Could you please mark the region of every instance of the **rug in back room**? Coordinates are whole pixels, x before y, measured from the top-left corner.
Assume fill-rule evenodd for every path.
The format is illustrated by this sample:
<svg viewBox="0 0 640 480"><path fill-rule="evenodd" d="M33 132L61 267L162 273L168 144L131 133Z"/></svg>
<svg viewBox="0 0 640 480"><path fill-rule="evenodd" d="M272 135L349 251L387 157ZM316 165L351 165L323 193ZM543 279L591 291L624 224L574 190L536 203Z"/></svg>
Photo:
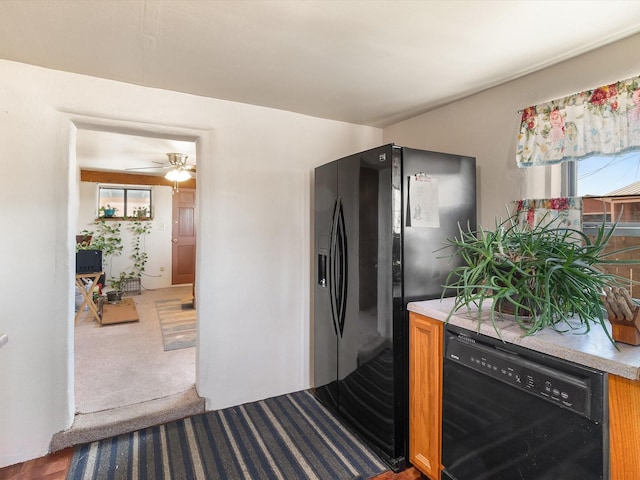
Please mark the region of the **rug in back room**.
<svg viewBox="0 0 640 480"><path fill-rule="evenodd" d="M188 418L75 447L68 474L67 480L149 479L160 480L196 479L201 480L233 479L260 480L280 479L285 480L349 480L370 478L389 470L382 461L317 401L309 391L305 390L242 405L196 415Z"/></svg>
<svg viewBox="0 0 640 480"><path fill-rule="evenodd" d="M167 351L185 348L194 347L196 339L196 312L192 302L184 303L179 299L169 299L167 300L159 300L155 302L163 339L164 350Z"/></svg>

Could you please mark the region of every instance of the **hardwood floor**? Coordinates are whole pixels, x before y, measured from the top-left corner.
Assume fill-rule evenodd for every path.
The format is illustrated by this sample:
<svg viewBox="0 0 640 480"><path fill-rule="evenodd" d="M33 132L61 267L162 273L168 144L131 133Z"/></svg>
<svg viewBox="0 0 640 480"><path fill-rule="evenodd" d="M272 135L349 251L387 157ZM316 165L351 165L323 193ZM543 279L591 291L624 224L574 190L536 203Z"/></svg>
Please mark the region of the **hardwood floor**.
<svg viewBox="0 0 640 480"><path fill-rule="evenodd" d="M390 471L373 478L372 480L409 480L426 479L426 477L423 477L421 473L413 467L411 467L397 474Z"/></svg>
<svg viewBox="0 0 640 480"><path fill-rule="evenodd" d="M73 448L68 448L47 456L0 469L0 480L65 480L70 464L73 452Z"/></svg>
<svg viewBox="0 0 640 480"><path fill-rule="evenodd" d="M69 448L50 455L37 459L0 469L0 480L65 480L70 464L73 452L73 448ZM419 472L413 467L399 473L387 472L375 477L371 480L417 480L423 478Z"/></svg>

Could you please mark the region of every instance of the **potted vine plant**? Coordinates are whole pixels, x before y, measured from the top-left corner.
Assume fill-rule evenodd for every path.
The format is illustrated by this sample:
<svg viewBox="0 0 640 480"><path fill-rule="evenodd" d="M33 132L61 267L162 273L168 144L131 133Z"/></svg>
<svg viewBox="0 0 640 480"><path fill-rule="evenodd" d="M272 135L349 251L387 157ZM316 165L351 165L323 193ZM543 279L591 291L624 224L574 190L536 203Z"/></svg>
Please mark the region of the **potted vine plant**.
<svg viewBox="0 0 640 480"><path fill-rule="evenodd" d="M617 224L610 229L603 223L592 237L579 230L557 226L553 221L543 221L533 226L520 223L516 214L505 221L497 220L495 230L461 231L459 237L447 240L448 246L454 250L451 255L462 258L462 265L453 269L447 278L445 288L453 289L456 295L451 314L465 306L470 315L474 306L479 321L485 307L490 308L490 319L497 333L496 316L510 315L528 336L547 327L563 332L583 328L588 332L592 324L600 324L613 344L613 340L607 329L601 297L606 287L623 287L629 284L629 280L603 271L603 265L639 263L631 260L615 260L616 256L636 247L604 252Z"/></svg>
<svg viewBox="0 0 640 480"><path fill-rule="evenodd" d="M130 281L140 279L145 270L148 255L144 249L143 241L145 236L151 231L151 222L147 220L137 220L129 222L129 229L133 235L133 239L132 252L130 257L134 264L129 272L124 271L117 277L112 277L108 283L115 293L111 294L115 301L120 301L125 292ZM112 301L109 297L110 292L107 291L108 301Z"/></svg>
<svg viewBox="0 0 640 480"><path fill-rule="evenodd" d="M101 250L103 253L103 262L115 255L119 255L123 249L121 234L121 223L107 222L101 217L94 221L95 230L82 230L79 235L90 240L90 244L76 243L77 249L84 249L88 248ZM77 235L76 242L78 237Z"/></svg>
<svg viewBox="0 0 640 480"><path fill-rule="evenodd" d="M134 236L133 239L133 249L131 257L133 261L133 268L131 274L131 278L140 278L145 270L148 257L143 245L145 236L150 233L152 225L149 220L139 219L130 223L130 229ZM145 209L145 214L149 213Z"/></svg>
<svg viewBox="0 0 640 480"><path fill-rule="evenodd" d="M109 286L113 289L106 293L107 297L107 301L110 303L120 303L124 294L123 287L126 280L126 273L122 272L119 277L114 277L109 280Z"/></svg>

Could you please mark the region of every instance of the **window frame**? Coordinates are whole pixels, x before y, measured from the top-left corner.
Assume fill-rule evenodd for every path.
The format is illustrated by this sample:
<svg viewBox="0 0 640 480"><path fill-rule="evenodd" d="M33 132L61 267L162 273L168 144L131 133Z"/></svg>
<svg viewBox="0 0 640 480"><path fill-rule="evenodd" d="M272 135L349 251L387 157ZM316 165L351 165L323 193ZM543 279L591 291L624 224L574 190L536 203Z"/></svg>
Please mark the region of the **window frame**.
<svg viewBox="0 0 640 480"><path fill-rule="evenodd" d="M568 161L562 163L561 184L561 193L563 197L573 197L577 196L577 161Z"/></svg>
<svg viewBox="0 0 640 480"><path fill-rule="evenodd" d="M154 191L153 186L143 185L113 184L98 184L97 197L97 208L98 218L109 218L121 220L136 219L138 218L153 219L154 212L153 203ZM111 217L105 217L100 215L100 209L102 206L102 190L123 190L123 203L124 205L122 215L118 215ZM149 192L149 202L148 206L149 214L144 217L139 217L132 212L134 211L129 212L128 191L145 191ZM103 202L106 204L109 202Z"/></svg>

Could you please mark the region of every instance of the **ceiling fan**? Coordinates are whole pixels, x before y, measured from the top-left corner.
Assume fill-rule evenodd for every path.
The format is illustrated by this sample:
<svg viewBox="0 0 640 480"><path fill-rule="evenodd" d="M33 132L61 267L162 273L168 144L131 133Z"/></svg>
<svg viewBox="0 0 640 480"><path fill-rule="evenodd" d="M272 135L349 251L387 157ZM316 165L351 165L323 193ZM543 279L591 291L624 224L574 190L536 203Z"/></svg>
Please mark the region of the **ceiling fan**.
<svg viewBox="0 0 640 480"><path fill-rule="evenodd" d="M135 170L157 169L168 170L164 177L168 180L174 182L173 193L178 192L178 183L191 179L196 172L196 168L195 165L187 164L188 155L180 153L167 153L168 160L168 164L164 164L160 162L153 162L165 166L153 167L142 167L125 169L130 171Z"/></svg>
<svg viewBox="0 0 640 480"><path fill-rule="evenodd" d="M188 155L181 153L167 153L168 162L162 162L152 161L160 166L153 166L130 168L124 169L128 171L156 169L165 170L169 170L165 176L165 177L174 182L174 177L180 177L179 181L185 181L192 177L191 173L196 174L196 166L191 164L187 164ZM176 172L185 172L180 175Z"/></svg>

